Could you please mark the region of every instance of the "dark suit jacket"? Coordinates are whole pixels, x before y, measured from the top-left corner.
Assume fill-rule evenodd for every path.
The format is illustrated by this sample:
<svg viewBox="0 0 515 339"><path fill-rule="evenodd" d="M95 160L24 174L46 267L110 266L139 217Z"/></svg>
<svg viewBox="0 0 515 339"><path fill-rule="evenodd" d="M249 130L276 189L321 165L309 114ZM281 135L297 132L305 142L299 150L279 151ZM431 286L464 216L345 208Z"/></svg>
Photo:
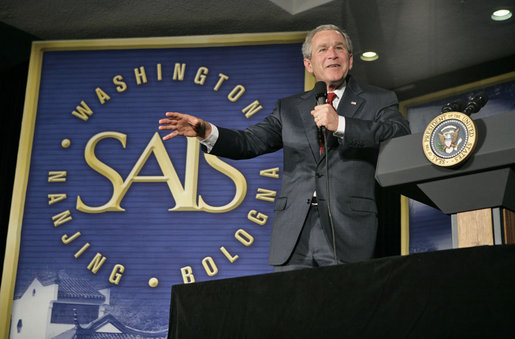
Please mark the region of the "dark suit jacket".
<svg viewBox="0 0 515 339"><path fill-rule="evenodd" d="M336 237L337 256L344 262L354 262L371 258L374 250L377 230L377 209L375 199L375 169L379 144L382 140L410 133L408 123L399 112L396 95L392 92L370 86L361 85L348 76L344 95L339 104L337 114L345 116L346 122L344 138L336 138L329 132L328 147L330 202ZM332 243L332 233L327 211L326 166L325 155L320 156L317 129L310 112L316 104L314 92L311 91L278 100L274 111L263 121L242 131L230 130L219 127L219 137L211 152L216 155L236 159L246 159L283 148L284 160L281 191L276 201L270 248L269 265L283 265L292 253L308 212L313 192L317 192L321 222L328 238Z"/></svg>

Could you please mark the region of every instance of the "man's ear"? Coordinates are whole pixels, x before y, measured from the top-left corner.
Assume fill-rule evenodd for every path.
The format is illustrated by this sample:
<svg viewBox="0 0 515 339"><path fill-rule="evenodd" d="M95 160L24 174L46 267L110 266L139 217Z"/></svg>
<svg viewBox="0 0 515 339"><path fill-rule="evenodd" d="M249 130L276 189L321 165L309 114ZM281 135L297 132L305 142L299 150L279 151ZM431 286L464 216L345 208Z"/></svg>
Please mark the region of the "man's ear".
<svg viewBox="0 0 515 339"><path fill-rule="evenodd" d="M308 73L314 74L313 73L313 68L312 70L311 60L307 58L304 58L304 65Z"/></svg>

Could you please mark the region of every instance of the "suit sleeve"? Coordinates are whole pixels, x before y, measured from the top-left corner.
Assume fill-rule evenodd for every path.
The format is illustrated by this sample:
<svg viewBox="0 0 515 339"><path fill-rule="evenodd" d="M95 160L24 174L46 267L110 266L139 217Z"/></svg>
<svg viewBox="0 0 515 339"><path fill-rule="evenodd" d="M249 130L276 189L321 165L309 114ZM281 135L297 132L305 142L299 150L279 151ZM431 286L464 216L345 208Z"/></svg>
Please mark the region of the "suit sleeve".
<svg viewBox="0 0 515 339"><path fill-rule="evenodd" d="M249 127L244 130L233 130L217 126L219 133L219 137L210 153L219 156L226 157L232 159L249 159L267 153L273 152L282 148L282 126L280 116L280 99L276 105L273 112L261 122L255 125Z"/></svg>
<svg viewBox="0 0 515 339"><path fill-rule="evenodd" d="M344 145L354 148L377 148L382 141L392 138L409 134L410 132L408 121L401 114L398 109L398 102L396 96L393 92L382 92L379 97L373 98L367 98L371 103L367 109L372 110L366 116L346 117L346 125L344 139Z"/></svg>

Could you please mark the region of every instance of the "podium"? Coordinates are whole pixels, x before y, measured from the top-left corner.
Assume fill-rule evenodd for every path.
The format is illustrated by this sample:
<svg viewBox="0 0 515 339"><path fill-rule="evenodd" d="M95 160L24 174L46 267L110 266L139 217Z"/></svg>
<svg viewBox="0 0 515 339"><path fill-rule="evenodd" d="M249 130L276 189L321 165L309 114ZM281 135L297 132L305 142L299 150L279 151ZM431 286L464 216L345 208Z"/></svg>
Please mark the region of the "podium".
<svg viewBox="0 0 515 339"><path fill-rule="evenodd" d="M474 152L465 162L454 168L445 168L434 165L425 157L422 147L422 133L414 134L389 140L381 144L376 173L376 179L381 186L391 188L408 197L437 208L447 214L451 214L453 247L458 248L484 245L505 244L515 244L515 179L515 111L480 119L474 120L477 129L478 141Z"/></svg>

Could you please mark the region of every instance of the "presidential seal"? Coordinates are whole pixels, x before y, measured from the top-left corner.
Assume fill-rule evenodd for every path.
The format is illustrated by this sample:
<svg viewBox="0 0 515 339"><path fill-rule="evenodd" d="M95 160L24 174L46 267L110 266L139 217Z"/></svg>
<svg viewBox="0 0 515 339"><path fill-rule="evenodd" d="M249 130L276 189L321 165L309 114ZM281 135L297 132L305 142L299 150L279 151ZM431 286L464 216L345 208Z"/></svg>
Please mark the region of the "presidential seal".
<svg viewBox="0 0 515 339"><path fill-rule="evenodd" d="M423 150L425 155L430 162L438 166L445 167L451 167L462 163L470 156L476 146L477 138L477 133L475 125L473 121L468 115L458 112L447 112L439 115L430 122L423 133Z"/></svg>

